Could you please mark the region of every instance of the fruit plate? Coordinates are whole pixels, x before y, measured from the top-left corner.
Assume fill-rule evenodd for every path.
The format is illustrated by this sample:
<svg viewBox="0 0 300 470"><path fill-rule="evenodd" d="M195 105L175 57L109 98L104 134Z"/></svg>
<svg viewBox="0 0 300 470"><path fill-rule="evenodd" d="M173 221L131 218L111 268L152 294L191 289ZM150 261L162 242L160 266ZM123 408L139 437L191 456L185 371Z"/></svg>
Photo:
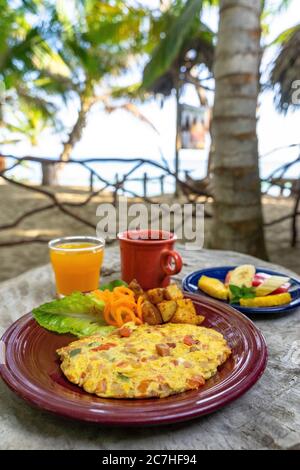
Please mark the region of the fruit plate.
<svg viewBox="0 0 300 470"><path fill-rule="evenodd" d="M83 421L98 423L108 425L131 426L156 425L184 421L213 412L236 399L254 385L264 372L267 360L267 349L265 341L261 333L249 319L231 307L208 298L189 294L185 297L193 299L197 313L205 315L204 326L214 328L223 334L232 350L232 354L213 377L200 389L183 393L166 398L140 399L135 400L105 399L89 394L67 381L60 369L56 349L66 345L76 338L70 335L59 335L41 328L35 321L31 314L27 314L14 323L5 333L1 340L2 360L0 354L0 374L9 387L21 397L31 404L58 415Z"/></svg>
<svg viewBox="0 0 300 470"><path fill-rule="evenodd" d="M223 282L225 281L226 274L231 270L235 269L237 266L224 266L220 267L216 267L208 268L192 272L185 277L182 282L182 287L184 291L200 296L212 298L198 288L198 281L202 275L207 275L205 276L216 278ZM294 309L300 305L300 281L290 277L291 287L289 291L292 297L292 301L288 304L280 306L268 307L243 307L238 304L231 304L234 308L245 314L262 314L283 313ZM256 273L262 272L271 275L282 276L286 276L286 274L271 270L257 267L256 269ZM217 300L223 304L228 304L228 302Z"/></svg>

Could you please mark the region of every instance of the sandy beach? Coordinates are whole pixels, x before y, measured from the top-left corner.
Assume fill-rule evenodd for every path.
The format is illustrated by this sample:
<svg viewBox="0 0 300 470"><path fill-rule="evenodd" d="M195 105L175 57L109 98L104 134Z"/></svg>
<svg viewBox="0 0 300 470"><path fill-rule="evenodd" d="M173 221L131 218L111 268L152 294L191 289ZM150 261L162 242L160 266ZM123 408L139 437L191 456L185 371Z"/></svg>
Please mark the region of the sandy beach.
<svg viewBox="0 0 300 470"><path fill-rule="evenodd" d="M48 210L31 216L25 219L15 228L0 231L0 242L24 239L25 238L40 237L49 239L64 236L89 234L95 236L95 230L88 227L55 209ZM48 263L48 244L36 243L6 247L0 247L0 281L11 278L31 268ZM21 189L5 184L0 184L0 225L11 223L25 212L49 204L49 200L44 195ZM300 274L300 244L295 248L291 248L290 244L291 238L291 221L289 220L266 229L266 235L267 247L270 261L288 268ZM293 200L289 198L276 198L267 196L263 198L264 216L267 222L290 213L293 206ZM73 212L95 224L100 220L96 215L96 209L101 202L109 202L113 199L109 193L97 198L86 206L78 208L70 208ZM88 193L87 189L79 188L59 188L59 197L60 201L81 202L87 197ZM206 218L205 227L205 246L207 245L210 226L210 220ZM168 200L174 202L172 197L164 196L164 202ZM206 210L210 210L209 203Z"/></svg>

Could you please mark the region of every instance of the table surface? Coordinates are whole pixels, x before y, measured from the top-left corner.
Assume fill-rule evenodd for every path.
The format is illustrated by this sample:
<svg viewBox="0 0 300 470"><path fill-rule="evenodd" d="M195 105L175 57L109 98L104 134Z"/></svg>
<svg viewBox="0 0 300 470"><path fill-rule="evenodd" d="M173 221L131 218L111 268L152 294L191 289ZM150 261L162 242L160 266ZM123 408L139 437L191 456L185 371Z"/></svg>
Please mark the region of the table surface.
<svg viewBox="0 0 300 470"><path fill-rule="evenodd" d="M115 450L146 449L150 450L201 449L300 449L300 399L299 380L300 358L300 308L296 311L278 316L254 318L254 321L266 338L269 351L269 359L266 371L258 383L242 397L213 414L184 423L150 428L112 428L66 420L31 407L11 392L4 383L0 380L0 449L96 449ZM10 324L37 305L53 298L54 286L50 265L46 265L27 272L15 278L0 284L0 336ZM184 261L183 271L173 279L180 281L184 275L194 270L207 267L248 263L280 270L294 277L298 276L285 269L239 253L210 250L203 250L199 252L188 251L179 245L178 249L182 254ZM105 281L120 277L119 253L117 246L106 249L103 277Z"/></svg>

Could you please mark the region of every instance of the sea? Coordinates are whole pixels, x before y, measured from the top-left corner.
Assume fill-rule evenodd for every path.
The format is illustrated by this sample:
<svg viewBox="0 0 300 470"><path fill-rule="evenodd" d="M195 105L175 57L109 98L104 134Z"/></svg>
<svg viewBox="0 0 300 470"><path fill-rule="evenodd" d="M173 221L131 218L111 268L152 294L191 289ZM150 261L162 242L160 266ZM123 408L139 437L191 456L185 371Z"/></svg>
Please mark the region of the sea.
<svg viewBox="0 0 300 470"><path fill-rule="evenodd" d="M135 194L142 196L144 193L144 175L147 174L147 194L149 197L161 194L161 184L160 177L163 172L159 169L149 164L145 164L131 175L124 185L124 195L127 191L128 196ZM186 172L194 179L198 180L204 178L207 173L207 152L200 150L182 150L180 153L180 168L179 175L182 180L185 180ZM280 171L275 172L284 164L291 162L297 158L299 154L299 147L280 149L274 153L261 156L259 161L260 173L262 179L266 179L271 175L280 176ZM59 173L58 178L58 184L65 186L87 187L90 183L90 172L77 163L72 164L68 163ZM97 172L100 176L111 183L115 183L117 178L121 180L123 177L134 165L133 163L119 162L114 163L112 156L111 162L96 162L89 164L90 168ZM7 173L7 175L24 183L33 184L40 184L42 176L41 167L40 163L24 162L23 164ZM288 168L285 174L285 178L299 178L300 174L300 162ZM171 176L165 176L163 191L165 194L174 192L174 178ZM144 155L140 157L151 160L164 166L166 161L171 171L174 171L174 158L171 156L164 161L159 158L153 159ZM277 196L281 190L277 187L273 187L269 190L269 194ZM98 189L102 187L103 183L94 178L94 189ZM13 164L13 159L7 158L5 166L9 167ZM262 187L263 191L269 186L263 182ZM286 189L283 195L288 195L290 190Z"/></svg>

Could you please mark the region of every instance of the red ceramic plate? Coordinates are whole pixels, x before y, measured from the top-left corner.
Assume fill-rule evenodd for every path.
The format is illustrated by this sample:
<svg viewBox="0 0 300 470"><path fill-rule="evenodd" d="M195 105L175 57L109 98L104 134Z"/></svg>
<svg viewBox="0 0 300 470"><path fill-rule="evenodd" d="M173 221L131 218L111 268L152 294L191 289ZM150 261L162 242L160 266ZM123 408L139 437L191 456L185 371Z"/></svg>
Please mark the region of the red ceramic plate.
<svg viewBox="0 0 300 470"><path fill-rule="evenodd" d="M186 295L192 299L198 312L206 316L204 326L214 328L225 336L232 350L232 355L219 369L218 373L201 388L196 391L187 392L162 399L142 399L136 400L104 399L88 394L66 380L61 372L55 350L74 340L73 336L52 333L40 327L30 314L23 316L8 329L2 338L2 360L0 359L0 374L11 389L28 402L38 407L65 417L110 425L154 425L188 420L214 411L237 398L253 386L263 373L267 360L267 349L263 336L251 321L231 307L208 298L191 295Z"/></svg>

